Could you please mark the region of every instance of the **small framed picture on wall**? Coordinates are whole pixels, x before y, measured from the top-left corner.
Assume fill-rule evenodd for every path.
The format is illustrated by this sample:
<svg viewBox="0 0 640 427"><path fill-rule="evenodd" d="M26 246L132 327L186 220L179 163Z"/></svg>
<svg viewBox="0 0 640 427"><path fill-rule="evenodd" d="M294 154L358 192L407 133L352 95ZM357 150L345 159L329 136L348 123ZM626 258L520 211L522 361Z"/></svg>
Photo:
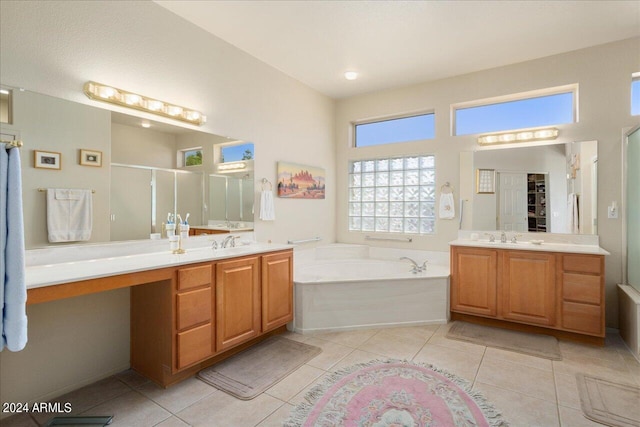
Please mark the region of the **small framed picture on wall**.
<svg viewBox="0 0 640 427"><path fill-rule="evenodd" d="M61 153L57 152L50 152L46 151L34 150L34 167L39 168L59 170L61 169Z"/></svg>
<svg viewBox="0 0 640 427"><path fill-rule="evenodd" d="M87 166L102 167L102 152L100 151L81 149L80 152L80 165Z"/></svg>

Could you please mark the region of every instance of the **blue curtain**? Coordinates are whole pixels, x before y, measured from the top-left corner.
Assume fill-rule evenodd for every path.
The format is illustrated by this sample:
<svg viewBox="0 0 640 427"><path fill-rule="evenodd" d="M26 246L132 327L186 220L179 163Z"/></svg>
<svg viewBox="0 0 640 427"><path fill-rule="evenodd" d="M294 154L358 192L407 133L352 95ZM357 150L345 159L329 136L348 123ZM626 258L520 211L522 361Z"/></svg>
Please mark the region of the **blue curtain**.
<svg viewBox="0 0 640 427"><path fill-rule="evenodd" d="M20 152L19 148L9 148L0 143L0 249L2 253L0 257L0 276L3 280L3 288L0 294L0 301L2 308L2 315L0 319L0 328L2 332L2 343L0 351L5 347L12 351L21 351L27 343L27 328L26 305L27 294L25 279L25 257L21 175Z"/></svg>

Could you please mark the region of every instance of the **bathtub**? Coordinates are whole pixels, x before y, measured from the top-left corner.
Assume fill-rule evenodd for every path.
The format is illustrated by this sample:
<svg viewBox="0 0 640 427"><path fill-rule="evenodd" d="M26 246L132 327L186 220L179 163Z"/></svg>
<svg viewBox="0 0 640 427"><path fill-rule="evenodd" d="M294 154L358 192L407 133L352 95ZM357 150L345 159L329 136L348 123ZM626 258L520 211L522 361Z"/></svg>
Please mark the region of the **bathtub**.
<svg viewBox="0 0 640 427"><path fill-rule="evenodd" d="M311 249L295 250L294 281L295 312L292 330L304 334L320 332L351 330L378 327L410 326L447 323L449 313L449 253L372 247L366 245L332 244ZM425 272L412 274L410 262L398 260L404 256L410 257L420 264L426 259L428 267Z"/></svg>

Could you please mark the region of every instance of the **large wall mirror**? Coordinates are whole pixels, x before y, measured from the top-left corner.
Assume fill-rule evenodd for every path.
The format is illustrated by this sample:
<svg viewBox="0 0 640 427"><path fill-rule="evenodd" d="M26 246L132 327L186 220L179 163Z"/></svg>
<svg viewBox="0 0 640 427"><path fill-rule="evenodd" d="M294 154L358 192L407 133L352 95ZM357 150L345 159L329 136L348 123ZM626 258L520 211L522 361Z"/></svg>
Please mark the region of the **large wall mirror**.
<svg viewBox="0 0 640 427"><path fill-rule="evenodd" d="M597 140L559 144L468 152L461 153L460 181L465 188L475 190L463 192L463 217L460 228L471 230L499 230L523 232L540 232L582 234L597 234ZM478 170L492 170L495 191L489 193L476 191Z"/></svg>
<svg viewBox="0 0 640 427"><path fill-rule="evenodd" d="M242 143L235 139L211 134L119 113L28 91L13 91L12 107L12 123L2 123L2 133L19 134L25 145L21 148L25 229L25 242L27 249L48 246L46 212L46 195L41 190L47 188L84 188L93 190L93 228L90 242L148 239L151 233L161 233L163 224L169 214L180 214L183 218L189 213L189 224L193 227L211 225L211 220L236 219L231 217L219 218L212 213L227 208L228 201L238 197L238 185L219 186L210 187L209 174L217 172L216 157L221 147ZM240 177L229 176L241 182L243 199L241 217L247 229L253 226L253 160L245 163ZM34 167L34 150L59 153L60 159L60 170L48 170ZM91 150L101 153L101 166L81 165L80 150Z"/></svg>

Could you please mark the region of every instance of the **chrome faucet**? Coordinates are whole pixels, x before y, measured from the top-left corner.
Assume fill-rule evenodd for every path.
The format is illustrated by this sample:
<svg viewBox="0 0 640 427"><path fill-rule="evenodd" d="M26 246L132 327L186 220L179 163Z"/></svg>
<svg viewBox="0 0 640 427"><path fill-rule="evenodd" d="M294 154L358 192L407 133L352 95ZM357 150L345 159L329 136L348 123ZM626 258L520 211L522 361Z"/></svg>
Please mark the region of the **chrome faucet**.
<svg viewBox="0 0 640 427"><path fill-rule="evenodd" d="M218 244L216 240L213 240L211 245L211 249L216 250L218 249Z"/></svg>
<svg viewBox="0 0 640 427"><path fill-rule="evenodd" d="M400 260L406 260L410 261L413 265L411 272L414 274L416 274L423 271L426 271L427 267L427 264L428 260L425 260L421 266L415 261L412 259L408 257L401 257Z"/></svg>
<svg viewBox="0 0 640 427"><path fill-rule="evenodd" d="M484 234L489 236L489 242L495 242L495 236L493 234L489 233L484 233Z"/></svg>
<svg viewBox="0 0 640 427"><path fill-rule="evenodd" d="M500 239L501 243L506 243L507 241L507 236L505 232L503 231L501 231L501 235Z"/></svg>
<svg viewBox="0 0 640 427"><path fill-rule="evenodd" d="M511 243L518 243L517 238L522 236L522 234L514 234L511 239Z"/></svg>
<svg viewBox="0 0 640 427"><path fill-rule="evenodd" d="M235 247L235 240L240 237L239 236L229 235L222 241L220 247L223 248L231 247Z"/></svg>

